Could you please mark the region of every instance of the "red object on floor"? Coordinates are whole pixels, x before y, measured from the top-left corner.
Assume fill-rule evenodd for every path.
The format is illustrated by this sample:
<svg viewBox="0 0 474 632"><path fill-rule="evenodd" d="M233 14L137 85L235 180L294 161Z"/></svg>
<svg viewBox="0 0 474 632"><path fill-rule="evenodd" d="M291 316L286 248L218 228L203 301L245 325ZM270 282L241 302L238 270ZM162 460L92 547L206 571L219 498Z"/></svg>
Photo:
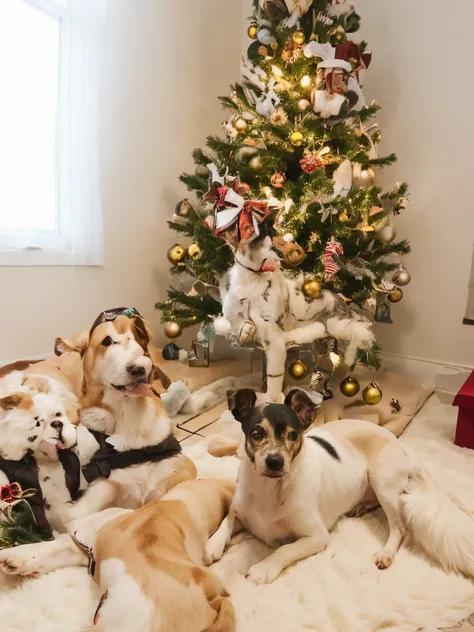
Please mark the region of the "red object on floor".
<svg viewBox="0 0 474 632"><path fill-rule="evenodd" d="M453 405L459 407L457 427L456 429L455 444L459 446L474 449L474 371L473 371L454 399Z"/></svg>

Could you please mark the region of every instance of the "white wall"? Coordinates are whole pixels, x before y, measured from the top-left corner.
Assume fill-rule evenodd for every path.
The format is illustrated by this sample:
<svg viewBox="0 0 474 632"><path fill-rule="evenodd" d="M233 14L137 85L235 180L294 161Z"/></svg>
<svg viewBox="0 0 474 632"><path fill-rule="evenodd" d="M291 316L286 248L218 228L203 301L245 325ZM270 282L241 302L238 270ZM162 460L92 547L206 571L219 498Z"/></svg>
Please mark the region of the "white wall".
<svg viewBox="0 0 474 632"><path fill-rule="evenodd" d="M374 54L372 64L366 76L365 93L369 99L376 98L382 106L379 121L383 136L382 151L397 153L399 162L381 178L387 185L406 179L410 185L410 206L397 222L399 237L406 237L412 242L413 253L406 262L414 278L406 289L404 301L392 309L394 325L378 325L377 335L386 352L474 367L474 327L462 324L466 303L474 237L473 186L472 165L474 90L472 83L472 40L470 27L474 19L474 3L470 0L457 0L455 10L449 10L443 0L386 0L380 3L369 0L352 0L362 18L361 36L369 42Z"/></svg>
<svg viewBox="0 0 474 632"><path fill-rule="evenodd" d="M204 143L206 135L219 132L222 115L217 96L228 92L228 85L238 78L241 40L241 4L235 0L181 0L177 2L159 2L155 0L114 0L108 20L103 59L98 61L103 69L101 104L102 136L102 196L105 230L105 266L101 268L0 268L1 305L0 310L0 361L39 355L50 352L56 335L66 336L90 324L101 310L120 305L135 305L150 321L156 333L161 335L162 327L153 303L165 297L168 280L167 248L175 238L165 225L176 203L187 192L177 179L183 170L192 169L191 150Z"/></svg>

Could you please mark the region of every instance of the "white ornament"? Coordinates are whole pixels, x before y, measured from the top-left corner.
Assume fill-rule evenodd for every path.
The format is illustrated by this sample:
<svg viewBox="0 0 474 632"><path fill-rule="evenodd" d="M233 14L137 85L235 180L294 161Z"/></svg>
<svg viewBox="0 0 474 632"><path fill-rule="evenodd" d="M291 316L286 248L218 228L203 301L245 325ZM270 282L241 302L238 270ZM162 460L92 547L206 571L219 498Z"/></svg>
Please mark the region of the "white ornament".
<svg viewBox="0 0 474 632"><path fill-rule="evenodd" d="M275 37L271 34L270 30L264 28L259 30L258 33L257 37L260 42L265 45L270 46L271 46L276 43L276 41Z"/></svg>
<svg viewBox="0 0 474 632"><path fill-rule="evenodd" d="M286 243L292 243L294 240L294 235L290 233L286 233L283 237L283 238Z"/></svg>

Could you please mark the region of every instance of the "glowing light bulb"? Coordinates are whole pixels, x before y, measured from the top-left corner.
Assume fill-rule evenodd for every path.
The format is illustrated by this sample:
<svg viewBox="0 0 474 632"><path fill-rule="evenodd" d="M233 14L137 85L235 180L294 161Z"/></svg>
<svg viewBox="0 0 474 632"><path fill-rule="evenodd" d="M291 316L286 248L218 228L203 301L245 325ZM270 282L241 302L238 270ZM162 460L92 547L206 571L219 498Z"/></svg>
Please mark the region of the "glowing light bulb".
<svg viewBox="0 0 474 632"><path fill-rule="evenodd" d="M300 82L300 83L303 88L307 88L310 87L311 83L311 79L309 76L305 75L306 76L303 76Z"/></svg>

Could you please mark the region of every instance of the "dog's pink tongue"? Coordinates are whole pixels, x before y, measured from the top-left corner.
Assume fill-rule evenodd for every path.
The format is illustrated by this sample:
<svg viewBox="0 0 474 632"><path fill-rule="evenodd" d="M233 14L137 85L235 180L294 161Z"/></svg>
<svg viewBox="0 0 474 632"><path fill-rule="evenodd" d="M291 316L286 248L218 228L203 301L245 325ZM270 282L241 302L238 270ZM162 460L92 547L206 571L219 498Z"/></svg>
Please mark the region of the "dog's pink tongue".
<svg viewBox="0 0 474 632"><path fill-rule="evenodd" d="M127 385L124 390L129 394L137 396L144 396L149 395L151 391L149 385L145 383L139 383L137 384Z"/></svg>
<svg viewBox="0 0 474 632"><path fill-rule="evenodd" d="M262 272L273 272L278 268L279 264L278 260L272 259L266 259L263 263L261 269Z"/></svg>

